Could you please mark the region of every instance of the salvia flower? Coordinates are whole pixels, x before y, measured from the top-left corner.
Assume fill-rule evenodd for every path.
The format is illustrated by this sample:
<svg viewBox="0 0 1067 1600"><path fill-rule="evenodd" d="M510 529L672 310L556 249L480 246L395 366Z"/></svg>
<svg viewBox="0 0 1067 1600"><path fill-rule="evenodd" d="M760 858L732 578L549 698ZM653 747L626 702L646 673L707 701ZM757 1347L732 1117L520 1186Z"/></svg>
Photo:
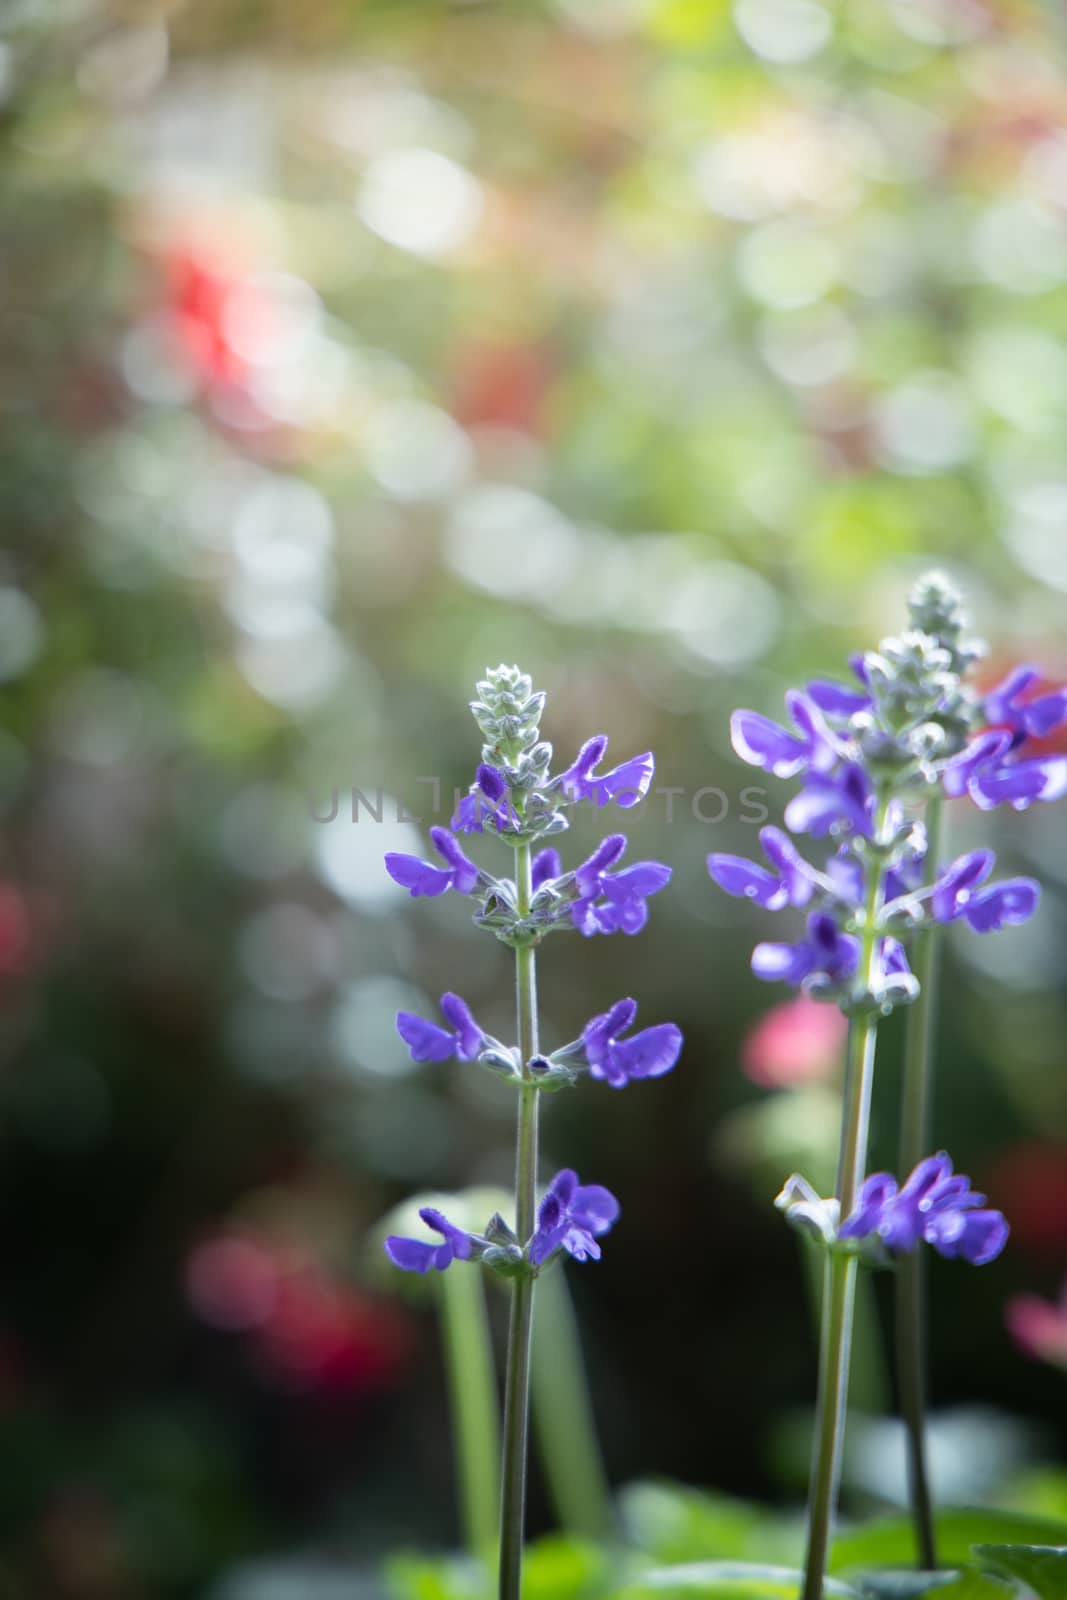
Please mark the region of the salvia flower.
<svg viewBox="0 0 1067 1600"><path fill-rule="evenodd" d="M467 795L461 798L452 816L450 825L454 831L466 834L483 832L487 824L500 833L516 827L516 818L510 805L506 781L502 772L484 761L478 768L475 781Z"/></svg>
<svg viewBox="0 0 1067 1600"><path fill-rule="evenodd" d="M584 1029L581 1038L582 1049L592 1077L602 1080L614 1088L620 1088L635 1079L661 1076L673 1068L681 1051L682 1037L680 1029L673 1023L658 1024L624 1038L620 1037L635 1022L638 1006L632 998L618 1000L606 1013L593 1018Z"/></svg>
<svg viewBox="0 0 1067 1600"><path fill-rule="evenodd" d="M574 884L578 897L571 907L571 918L575 927L586 937L617 932L633 935L641 931L648 919L647 900L670 882L671 869L660 862L642 861L617 871L609 870L625 851L627 842L623 835L610 835L574 873Z"/></svg>
<svg viewBox="0 0 1067 1600"><path fill-rule="evenodd" d="M963 918L976 932L985 933L1027 921L1036 911L1041 889L1036 881L1028 878L1007 879L982 888L995 863L994 853L989 850L978 850L960 857L948 867L936 881L930 895L930 906L935 920L944 923Z"/></svg>
<svg viewBox="0 0 1067 1600"><path fill-rule="evenodd" d="M583 744L574 763L554 781L572 803L591 799L599 808L613 801L623 809L634 806L647 794L654 770L654 759L651 752L645 752L602 774L596 770L607 749L608 741L604 735L596 735Z"/></svg>
<svg viewBox="0 0 1067 1600"><path fill-rule="evenodd" d="M458 995L447 991L440 999L441 1012L450 1026L446 1029L409 1012L399 1011L396 1020L397 1031L409 1047L412 1060L422 1062L438 1062L453 1058L463 1061L476 1060L490 1040L475 1020L467 1003Z"/></svg>
<svg viewBox="0 0 1067 1600"><path fill-rule="evenodd" d="M620 1214L619 1202L605 1187L597 1185L580 1185L576 1172L565 1168L553 1180L539 1207L537 1227L528 1247L529 1261L539 1268L561 1249L577 1260L600 1259L601 1250L597 1240L610 1229Z"/></svg>
<svg viewBox="0 0 1067 1600"><path fill-rule="evenodd" d="M439 1244L391 1235L385 1241L385 1250L393 1264L405 1271L425 1273L431 1270L445 1271L455 1260L467 1261L474 1255L474 1236L452 1224L440 1211L433 1207L422 1207L418 1215L427 1226L442 1236L443 1242Z"/></svg>
<svg viewBox="0 0 1067 1600"><path fill-rule="evenodd" d="M385 1249L391 1261L402 1270L420 1273L446 1270L453 1262L473 1260L509 1275L529 1269L539 1270L563 1251L578 1261L601 1259L600 1237L609 1231L621 1212L618 1201L603 1185L581 1185L575 1172L565 1168L554 1177L539 1207L535 1232L522 1247L499 1215L493 1217L483 1234L470 1233L456 1226L434 1207L423 1207L418 1214L430 1229L442 1235L443 1244L391 1235L385 1240Z"/></svg>
<svg viewBox="0 0 1067 1600"><path fill-rule="evenodd" d="M961 1258L977 1266L993 1261L1004 1249L1010 1230L1002 1212L987 1207L985 1195L973 1191L965 1174L954 1174L952 1160L943 1151L920 1162L901 1188L889 1173L874 1173L861 1185L853 1211L838 1228L838 1239L875 1240L891 1255L911 1252L924 1240L946 1258Z"/></svg>
<svg viewBox="0 0 1067 1600"><path fill-rule="evenodd" d="M479 869L465 854L459 843L446 828L435 826L430 828L430 837L436 851L447 863L447 867L441 868L408 854L392 852L385 854L385 864L390 876L400 885L408 890L412 898L438 896L453 888L463 894L471 894L480 882Z"/></svg>

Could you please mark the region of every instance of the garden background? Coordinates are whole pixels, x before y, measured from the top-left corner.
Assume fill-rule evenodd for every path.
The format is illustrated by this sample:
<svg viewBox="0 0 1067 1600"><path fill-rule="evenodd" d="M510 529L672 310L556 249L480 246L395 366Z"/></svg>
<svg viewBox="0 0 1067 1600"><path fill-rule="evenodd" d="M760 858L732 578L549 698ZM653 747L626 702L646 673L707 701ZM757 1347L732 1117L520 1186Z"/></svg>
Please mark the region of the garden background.
<svg viewBox="0 0 1067 1600"><path fill-rule="evenodd" d="M778 819L785 795L732 755L727 721L736 704L778 715L783 690L901 627L907 587L933 561L955 575L993 648L984 683L1025 659L1067 677L1067 26L1058 7L992 0L559 0L520 4L334 0L8 0L0 12L0 492L6 529L0 563L0 1596L317 1600L396 1549L447 1548L459 1540L441 1353L434 1310L381 1256L381 1218L414 1191L509 1181L512 1097L472 1068L411 1064L392 1019L456 987L491 1031L507 1034L511 964L450 896L415 913L380 863L386 848L416 851L474 772L479 738L465 705L486 664L517 660L550 695L545 731L566 761L592 731L610 734L614 759L653 748L657 789L634 824L631 852L673 865L643 940L550 941L540 962L545 1034L560 1043L622 993L640 993L643 1022L676 1019L688 1042L663 1084L553 1097L545 1169L571 1163L619 1193L624 1214L601 1264L570 1272L611 1483L659 1476L788 1507L802 1499L815 1347L804 1261L770 1202L787 1172L832 1170L840 1044L830 1012L789 1011L755 1031L780 995L750 977L747 954L766 925L707 881L708 850L753 851L760 802ZM1067 1322L1022 1296L1056 1300L1067 1269L1067 838L1056 807L984 816L959 801L949 817L953 847L986 842L1046 886L1037 919L987 942L957 926L948 939L935 1128L1014 1225L1009 1250L981 1274L934 1262L932 1361L942 1493L1067 1512ZM869 1327L849 1483L853 1510L899 1498L901 1465L876 1329ZM875 1107L873 1161L892 1165L896 1129ZM892 1021L879 1076L891 1106L900 1019ZM531 1531L551 1527L554 1512L535 1468Z"/></svg>

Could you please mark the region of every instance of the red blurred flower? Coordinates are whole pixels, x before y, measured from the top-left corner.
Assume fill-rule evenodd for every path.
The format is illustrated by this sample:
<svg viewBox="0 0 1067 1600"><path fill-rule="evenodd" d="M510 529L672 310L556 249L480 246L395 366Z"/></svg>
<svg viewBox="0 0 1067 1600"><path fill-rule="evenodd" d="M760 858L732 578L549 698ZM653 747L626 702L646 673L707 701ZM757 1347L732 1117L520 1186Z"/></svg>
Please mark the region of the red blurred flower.
<svg viewBox="0 0 1067 1600"><path fill-rule="evenodd" d="M1067 1369L1067 1281L1065 1281L1059 1301L1054 1303L1035 1295L1025 1294L1012 1298L1005 1307L1005 1321L1010 1335L1023 1354Z"/></svg>
<svg viewBox="0 0 1067 1600"><path fill-rule="evenodd" d="M24 976L30 968L31 942L31 921L27 902L21 891L13 884L0 881L0 978Z"/></svg>
<svg viewBox="0 0 1067 1600"><path fill-rule="evenodd" d="M1059 1260L1067 1253L1067 1144L1035 1140L1016 1144L1000 1157L989 1186L1011 1222L1014 1242Z"/></svg>
<svg viewBox="0 0 1067 1600"><path fill-rule="evenodd" d="M493 426L507 428L539 437L545 432L545 403L552 379L552 370L542 350L530 345L468 345L463 348L457 360L454 388L455 397L453 409L456 419L465 427Z"/></svg>
<svg viewBox="0 0 1067 1600"><path fill-rule="evenodd" d="M802 996L777 1005L765 1014L749 1033L742 1048L742 1066L745 1073L754 1083L766 1088L788 1088L831 1076L840 1065L847 1036L847 1022L835 1007Z"/></svg>
<svg viewBox="0 0 1067 1600"><path fill-rule="evenodd" d="M351 1391L375 1391L394 1383L406 1363L412 1344L410 1324L399 1307L380 1303L333 1279L310 1255L244 1231L231 1231L201 1242L191 1251L185 1266L185 1289L195 1312L216 1329L248 1335L256 1359L273 1381L294 1389L330 1388Z"/></svg>

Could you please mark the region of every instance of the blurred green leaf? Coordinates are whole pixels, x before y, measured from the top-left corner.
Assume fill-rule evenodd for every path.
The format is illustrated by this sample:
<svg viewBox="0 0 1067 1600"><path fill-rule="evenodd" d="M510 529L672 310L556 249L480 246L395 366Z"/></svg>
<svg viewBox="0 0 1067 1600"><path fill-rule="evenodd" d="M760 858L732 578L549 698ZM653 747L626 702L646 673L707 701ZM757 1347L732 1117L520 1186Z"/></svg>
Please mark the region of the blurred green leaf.
<svg viewBox="0 0 1067 1600"><path fill-rule="evenodd" d="M970 1566L972 1546L983 1543L1049 1543L1067 1538L1067 1525L1048 1518L984 1508L944 1510L937 1518L938 1553L941 1561L962 1567ZM917 1559L913 1528L906 1517L873 1523L841 1534L834 1542L829 1567L835 1573L850 1573L859 1569L910 1565Z"/></svg>
<svg viewBox="0 0 1067 1600"><path fill-rule="evenodd" d="M739 1562L704 1562L690 1565L654 1569L621 1591L616 1600L638 1600L645 1595L692 1597L706 1595L715 1600L795 1600L803 1578L798 1569ZM859 1591L845 1584L829 1579L825 1582L824 1595L842 1600L858 1600Z"/></svg>
<svg viewBox="0 0 1067 1600"><path fill-rule="evenodd" d="M1000 1545L987 1544L974 1546L974 1554L980 1565L995 1573L1022 1580L1041 1600L1067 1600L1067 1545L1055 1547L1047 1546L1006 1544Z"/></svg>

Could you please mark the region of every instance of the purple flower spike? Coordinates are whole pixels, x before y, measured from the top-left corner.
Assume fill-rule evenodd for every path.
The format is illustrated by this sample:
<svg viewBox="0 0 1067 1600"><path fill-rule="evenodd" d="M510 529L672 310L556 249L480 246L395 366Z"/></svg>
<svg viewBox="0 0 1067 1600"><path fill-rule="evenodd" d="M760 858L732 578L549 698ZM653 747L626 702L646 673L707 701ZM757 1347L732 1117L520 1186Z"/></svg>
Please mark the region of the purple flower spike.
<svg viewBox="0 0 1067 1600"><path fill-rule="evenodd" d="M579 1185L576 1172L565 1168L553 1180L539 1207L537 1228L529 1244L529 1259L534 1266L542 1266L556 1250L562 1249L579 1261L600 1259L601 1251L597 1239L609 1230L620 1214L619 1204L610 1191L599 1185Z"/></svg>
<svg viewBox="0 0 1067 1600"><path fill-rule="evenodd" d="M402 1270L423 1274L432 1269L443 1271L455 1260L469 1260L472 1254L474 1243L470 1234L450 1223L441 1212L431 1207L420 1209L419 1216L429 1227L443 1236L444 1243L437 1245L424 1241L394 1236L387 1237L384 1247L391 1261Z"/></svg>
<svg viewBox="0 0 1067 1600"><path fill-rule="evenodd" d="M458 842L448 830L438 826L430 828L430 838L439 855L449 864L443 869L411 855L392 852L385 854L385 864L389 875L415 898L422 896L436 897L453 888L464 894L471 893L478 884L479 871L476 865L467 858Z"/></svg>
<svg viewBox="0 0 1067 1600"><path fill-rule="evenodd" d="M623 1039L618 1036L631 1026L636 1017L637 1005L633 999L624 999L615 1003L609 1011L592 1019L582 1032L582 1041L592 1077L605 1081L613 1088L621 1088L634 1079L660 1076L671 1070L677 1061L682 1045L682 1033L674 1023L659 1024Z"/></svg>
<svg viewBox="0 0 1067 1600"><path fill-rule="evenodd" d="M608 740L604 735L596 735L584 744L571 767L556 780L566 797L573 802L592 800L601 807L613 800L623 809L636 805L647 793L654 771L654 759L651 752L646 752L603 774L598 774L595 770L607 750Z"/></svg>
<svg viewBox="0 0 1067 1600"><path fill-rule="evenodd" d="M465 1001L458 995L447 992L440 998L441 1013L451 1025L449 1030L413 1014L401 1010L396 1017L397 1031L408 1046L412 1060L421 1062L442 1061L453 1058L464 1061L475 1060L484 1048L487 1037L477 1023Z"/></svg>
<svg viewBox="0 0 1067 1600"><path fill-rule="evenodd" d="M1010 1230L1001 1212L985 1207L985 1196L971 1190L968 1177L954 1174L951 1159L944 1152L920 1162L899 1192L895 1180L887 1173L876 1173L864 1181L852 1212L839 1229L839 1238L867 1239L875 1236L890 1253L908 1253L924 1240L946 1258L960 1257L976 1265L986 1264L1002 1252Z"/></svg>

